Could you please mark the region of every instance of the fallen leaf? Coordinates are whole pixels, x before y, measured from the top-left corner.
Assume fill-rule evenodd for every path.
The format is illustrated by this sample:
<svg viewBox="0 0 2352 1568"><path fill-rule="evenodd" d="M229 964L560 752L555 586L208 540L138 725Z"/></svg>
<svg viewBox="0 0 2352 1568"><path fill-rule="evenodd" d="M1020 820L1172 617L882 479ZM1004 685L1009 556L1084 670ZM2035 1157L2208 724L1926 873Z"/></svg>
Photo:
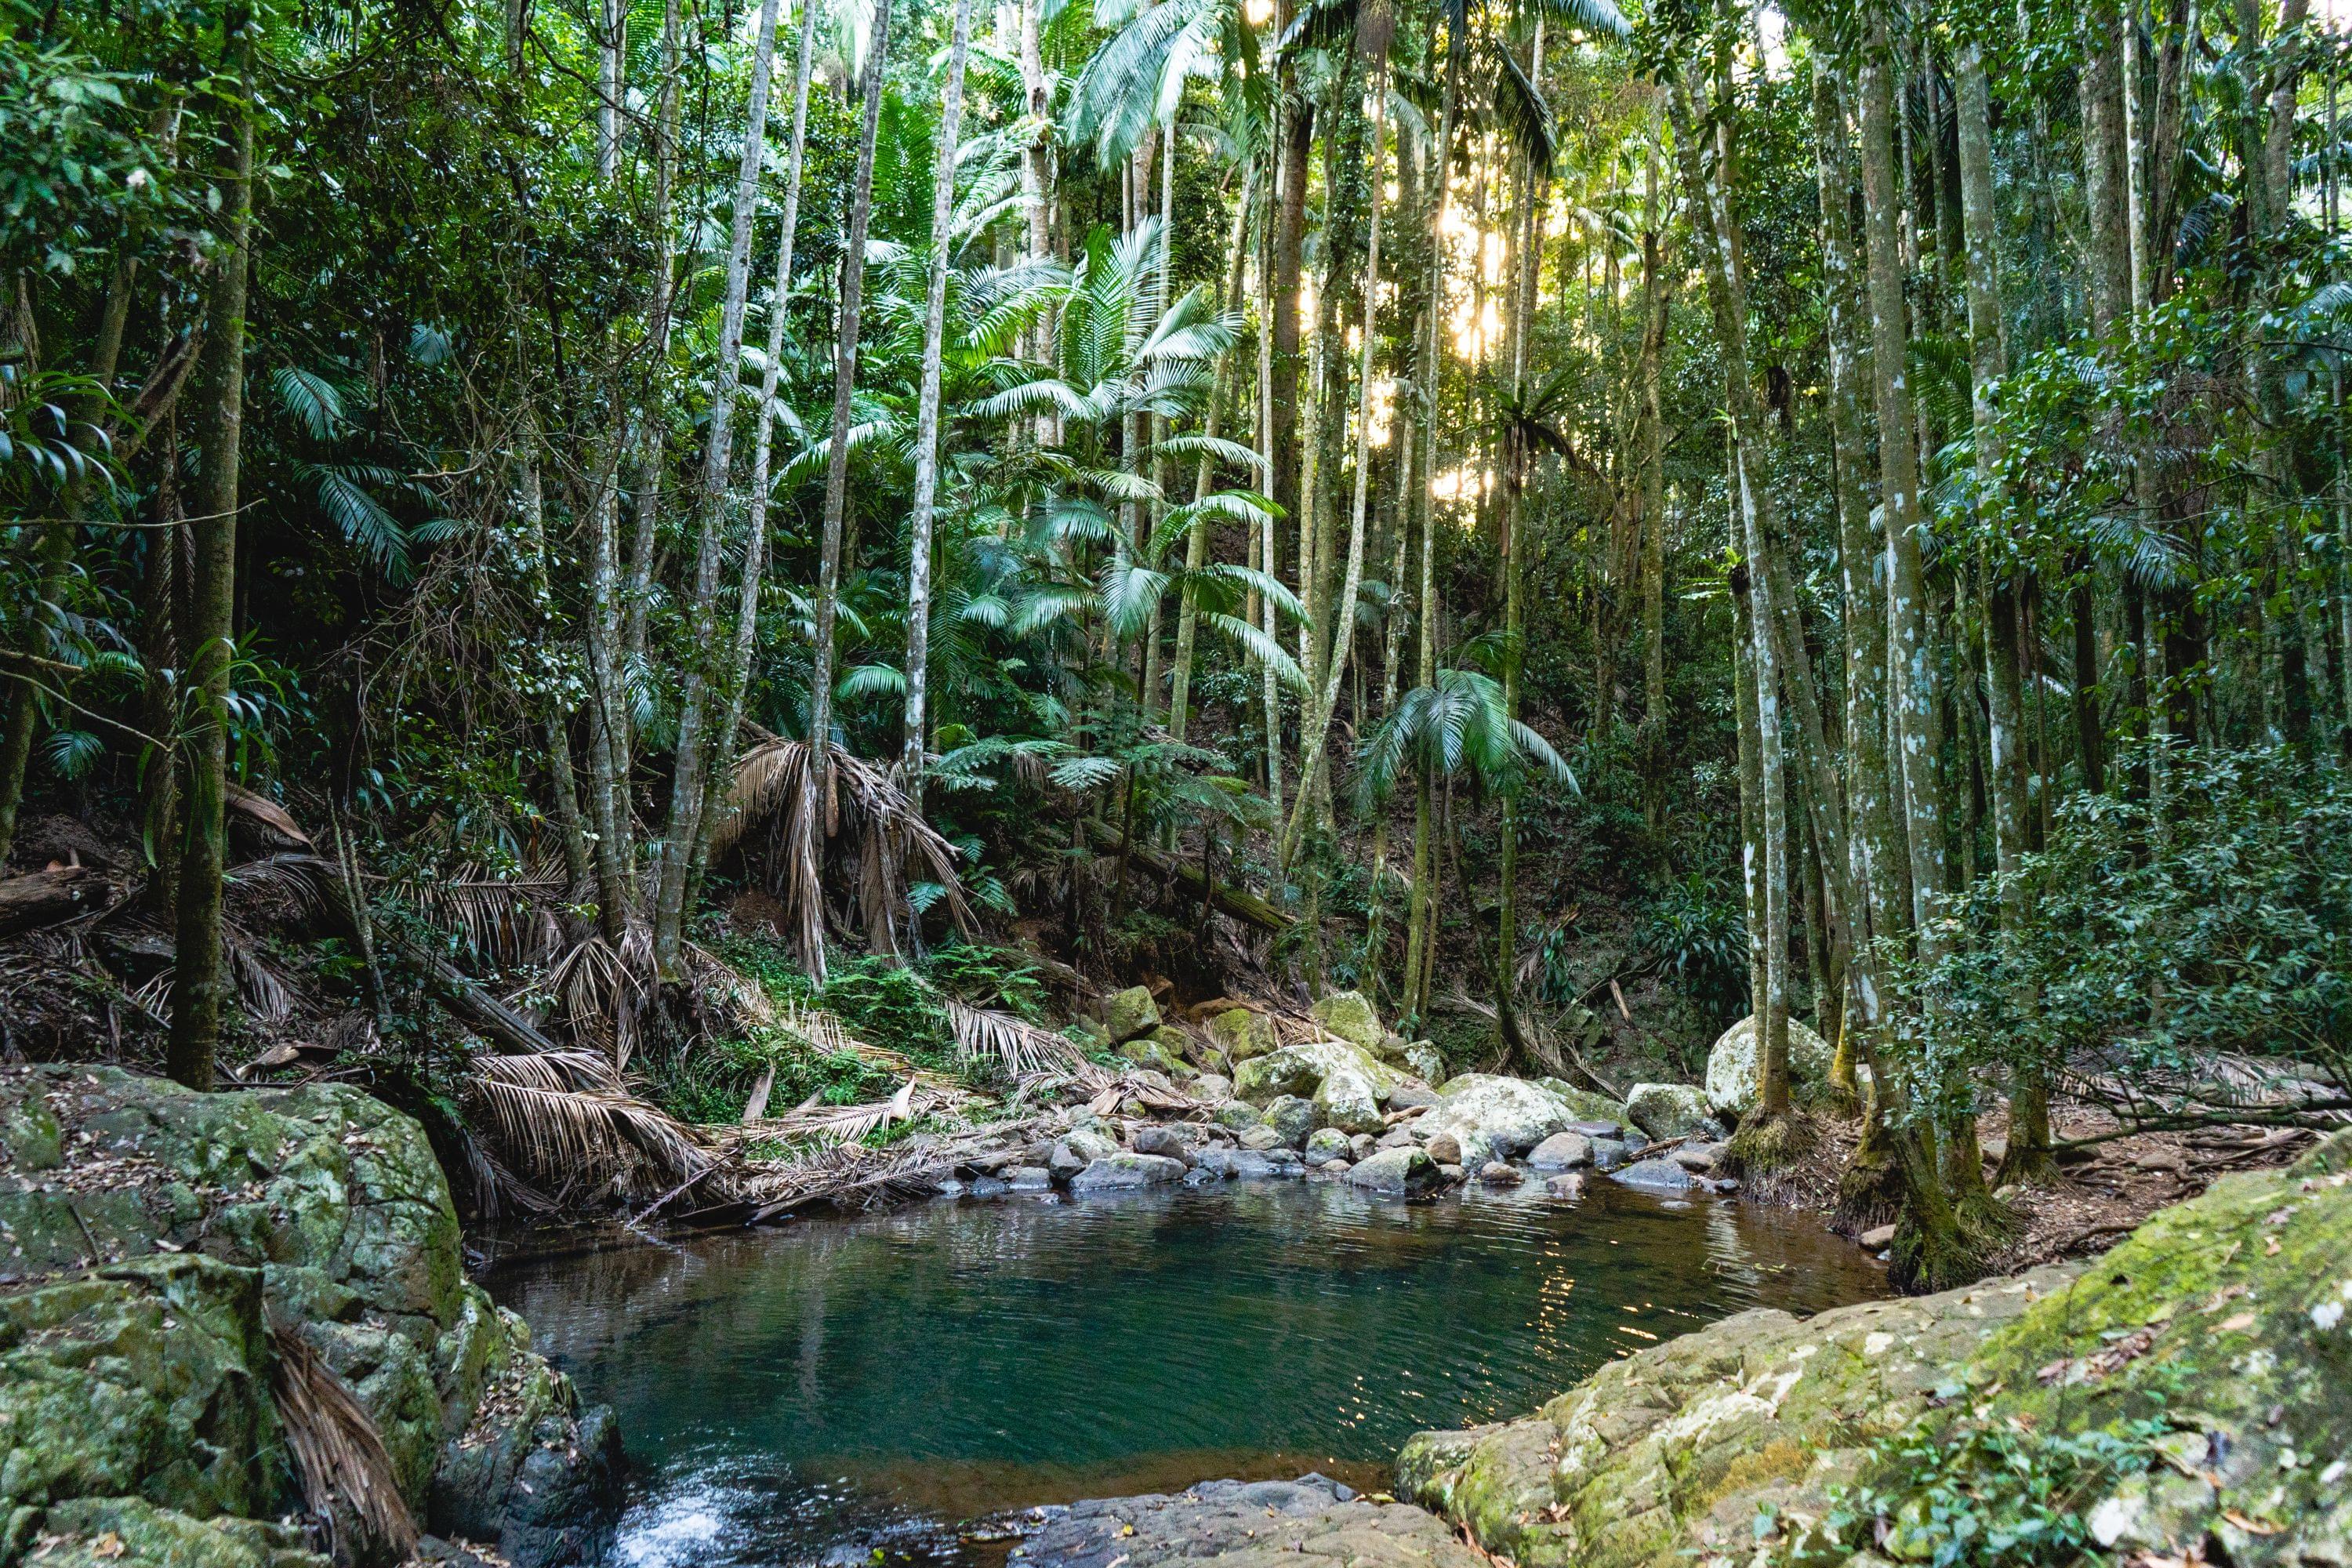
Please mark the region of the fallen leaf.
<svg viewBox="0 0 2352 1568"><path fill-rule="evenodd" d="M2241 1311L2225 1320L2217 1326L2217 1332L2233 1332L2242 1331L2253 1325L2256 1321L2256 1315L2250 1311Z"/></svg>
<svg viewBox="0 0 2352 1568"><path fill-rule="evenodd" d="M2252 1534L2260 1536L2267 1536L2279 1533L2283 1527L2277 1524L2254 1519L2235 1509L2223 1510L2223 1518L2233 1525Z"/></svg>

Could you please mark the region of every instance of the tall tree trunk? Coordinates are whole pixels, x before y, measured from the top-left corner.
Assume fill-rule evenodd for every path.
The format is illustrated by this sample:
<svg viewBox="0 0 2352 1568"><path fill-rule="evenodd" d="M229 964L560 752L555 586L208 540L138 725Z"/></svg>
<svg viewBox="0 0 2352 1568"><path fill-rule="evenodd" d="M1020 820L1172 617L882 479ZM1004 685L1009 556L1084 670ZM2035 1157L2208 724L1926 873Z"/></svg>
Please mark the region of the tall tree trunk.
<svg viewBox="0 0 2352 1568"><path fill-rule="evenodd" d="M850 453L849 443L857 365L866 248L871 213L874 163L884 88L892 0L877 0L863 82L864 104L860 143L852 186L835 358L835 374L824 502L812 683L809 740L813 761L825 760L831 744L834 641L841 580L845 565L843 542ZM812 809L821 767L811 766L804 774Z"/></svg>
<svg viewBox="0 0 2352 1568"><path fill-rule="evenodd" d="M187 661L188 731L182 752L185 771L167 1069L173 1079L197 1089L213 1088L226 978L223 947L222 904L228 693L232 661L247 318L251 256L251 193L255 137L250 23L233 11L226 27L235 47L239 81L229 133L232 160L220 183L222 249L208 300L194 431L201 454L187 623L178 637Z"/></svg>
<svg viewBox="0 0 2352 1568"><path fill-rule="evenodd" d="M683 46L678 0L666 0L651 227L656 237L656 261L647 315L648 368L644 400L639 409L635 459L637 482L625 614L625 654L630 672L644 668L665 460L666 397L662 368L667 361L674 321L677 247L673 217L681 153Z"/></svg>
<svg viewBox="0 0 2352 1568"><path fill-rule="evenodd" d="M964 77L970 40L971 0L957 0L948 62L948 76L935 154L931 245L917 426L914 491L910 514L907 671L902 768L908 790L919 808L927 731L929 623L946 300Z"/></svg>
<svg viewBox="0 0 2352 1568"><path fill-rule="evenodd" d="M1303 740L1298 796L1293 805L1281 843L1278 863L1288 868L1296 853L1313 799L1312 783L1324 764L1326 749L1353 640L1351 634L1357 598L1360 591L1366 532L1373 363L1378 339L1372 307L1377 300L1385 174L1386 77L1384 58L1374 62L1370 92L1374 109L1370 130L1372 158L1369 231L1362 289L1366 310L1358 368L1358 416L1355 457L1356 468L1347 560L1336 603L1329 607L1331 623L1328 665L1320 690L1308 692L1310 710Z"/></svg>
<svg viewBox="0 0 2352 1568"><path fill-rule="evenodd" d="M1197 636L1198 611L1196 584L1208 561L1211 524L1207 516L1197 516L1187 531L1184 586L1181 595L1167 728L1171 738L1181 743L1189 731L1192 679ZM1255 164L1244 168L1227 251L1227 271L1223 295L1227 314L1238 315L1242 307L1247 245L1247 225L1255 183ZM1231 352L1219 355L1204 418L1203 434L1213 439L1219 435L1221 414L1237 377ZM1198 460L1192 500L1198 504L1212 491L1215 460L1205 452Z"/></svg>
<svg viewBox="0 0 2352 1568"><path fill-rule="evenodd" d="M741 351L749 285L752 228L757 208L780 0L763 0L758 22L721 310L719 339L710 381L708 439L698 503L696 563L687 603L688 642L676 743L668 824L657 855L658 878L652 944L658 973L674 975L681 942L687 899L709 788L707 725L714 679L723 697L727 667L719 661L718 600L723 561L736 406L740 402ZM757 571L747 574L756 596Z"/></svg>
<svg viewBox="0 0 2352 1568"><path fill-rule="evenodd" d="M1312 113L1293 80L1293 68L1286 61L1279 70L1276 89L1277 104L1274 151L1276 162L1271 262L1270 327L1271 494L1286 517L1301 520L1300 455L1297 436L1300 361L1299 283L1306 226L1307 173L1313 133ZM1277 0L1276 27L1286 25L1290 7Z"/></svg>
<svg viewBox="0 0 2352 1568"><path fill-rule="evenodd" d="M2124 150L2119 26L2116 0L2091 0L2081 14L2083 67L2079 77L2086 220L2085 288L2094 332L2104 335L2128 317L2131 294Z"/></svg>

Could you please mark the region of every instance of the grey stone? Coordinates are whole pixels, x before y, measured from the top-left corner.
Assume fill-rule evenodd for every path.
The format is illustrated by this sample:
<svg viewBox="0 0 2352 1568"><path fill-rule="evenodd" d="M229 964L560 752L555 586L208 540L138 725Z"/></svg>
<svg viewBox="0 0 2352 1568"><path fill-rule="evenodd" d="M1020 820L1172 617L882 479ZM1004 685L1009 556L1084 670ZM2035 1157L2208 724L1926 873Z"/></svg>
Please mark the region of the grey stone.
<svg viewBox="0 0 2352 1568"><path fill-rule="evenodd" d="M1585 1190L1585 1179L1581 1173L1572 1173L1549 1177L1543 1185L1546 1197L1564 1201L1581 1200Z"/></svg>
<svg viewBox="0 0 2352 1568"><path fill-rule="evenodd" d="M1137 1153L1159 1155L1184 1161L1189 1160L1190 1151L1184 1139L1173 1129L1160 1124L1146 1124L1136 1128L1130 1138L1130 1146Z"/></svg>
<svg viewBox="0 0 2352 1568"><path fill-rule="evenodd" d="M1312 1004L1309 1015L1329 1033L1377 1056L1388 1034L1371 1004L1358 991L1345 991L1329 994Z"/></svg>
<svg viewBox="0 0 2352 1568"><path fill-rule="evenodd" d="M1212 1121L1238 1132L1261 1124L1263 1118L1262 1111L1256 1107L1243 1101L1229 1100L1218 1105L1212 1113Z"/></svg>
<svg viewBox="0 0 2352 1568"><path fill-rule="evenodd" d="M1611 1172L1626 1164L1632 1157L1632 1151L1627 1143L1620 1139L1591 1139L1591 1167L1601 1173Z"/></svg>
<svg viewBox="0 0 2352 1568"><path fill-rule="evenodd" d="M1359 1160L1368 1155L1376 1148L1381 1146L1380 1141L1366 1133L1358 1133L1349 1140L1350 1160Z"/></svg>
<svg viewBox="0 0 2352 1568"><path fill-rule="evenodd" d="M1276 1128L1262 1123L1249 1128L1241 1132L1238 1142L1243 1151L1261 1152L1284 1146L1284 1134Z"/></svg>
<svg viewBox="0 0 2352 1568"><path fill-rule="evenodd" d="M990 1199L1003 1196L1012 1189L1008 1181L993 1176L984 1176L973 1180L971 1190L971 1195L977 1199Z"/></svg>
<svg viewBox="0 0 2352 1568"><path fill-rule="evenodd" d="M1720 1165L1727 1146L1720 1142L1710 1142L1685 1146L1673 1151L1668 1157L1675 1163L1695 1174L1713 1174Z"/></svg>
<svg viewBox="0 0 2352 1568"><path fill-rule="evenodd" d="M1438 1181L1437 1166L1423 1150L1407 1148L1381 1151L1350 1169L1347 1177L1349 1184L1373 1192L1393 1195L1406 1195L1426 1190Z"/></svg>
<svg viewBox="0 0 2352 1568"><path fill-rule="evenodd" d="M1105 1003L1104 1025L1112 1042L1118 1044L1149 1035L1163 1022L1150 989L1139 985L1113 994Z"/></svg>
<svg viewBox="0 0 2352 1568"><path fill-rule="evenodd" d="M1187 1167L1180 1161L1157 1155L1122 1152L1093 1162L1071 1181L1072 1191L1079 1193L1137 1189L1181 1181Z"/></svg>
<svg viewBox="0 0 2352 1568"><path fill-rule="evenodd" d="M1425 1152L1433 1162L1459 1164L1463 1159L1463 1143L1459 1135L1451 1131L1441 1131L1427 1138L1423 1146Z"/></svg>
<svg viewBox="0 0 2352 1568"><path fill-rule="evenodd" d="M1433 1108L1443 1102L1441 1097L1435 1089L1417 1084L1400 1084L1391 1090L1387 1102L1388 1109L1391 1112L1413 1109L1426 1110Z"/></svg>
<svg viewBox="0 0 2352 1568"><path fill-rule="evenodd" d="M1203 1072L1192 1086L1192 1092L1198 1098L1213 1103L1230 1099L1232 1091L1231 1078L1213 1072Z"/></svg>
<svg viewBox="0 0 2352 1568"><path fill-rule="evenodd" d="M1734 1117L1742 1116L1754 1105L1759 1085L1759 1058L1756 1020L1753 1015L1731 1026L1714 1044L1708 1057L1705 1084L1706 1098L1715 1110ZM1801 1098L1808 1098L1827 1083L1833 1053L1825 1040L1812 1029L1792 1017L1788 1024L1789 1067L1791 1087Z"/></svg>
<svg viewBox="0 0 2352 1568"><path fill-rule="evenodd" d="M1308 1139L1304 1152L1305 1163L1310 1165L1324 1165L1334 1160L1347 1158L1350 1149L1350 1141L1346 1133L1332 1127L1317 1130Z"/></svg>
<svg viewBox="0 0 2352 1568"><path fill-rule="evenodd" d="M1010 1184L1014 1191L1030 1192L1047 1190L1052 1186L1052 1176L1050 1171L1044 1167L1035 1165L1022 1165L1014 1168L1011 1173Z"/></svg>
<svg viewBox="0 0 2352 1568"><path fill-rule="evenodd" d="M1409 1043L1402 1053L1405 1068L1434 1090L1445 1083L1448 1075L1444 1058L1432 1042L1424 1040Z"/></svg>
<svg viewBox="0 0 2352 1568"><path fill-rule="evenodd" d="M1685 1192L1697 1185L1693 1176L1670 1160L1652 1159L1640 1161L1612 1173L1612 1178L1622 1184L1646 1190L1664 1192Z"/></svg>
<svg viewBox="0 0 2352 1568"><path fill-rule="evenodd" d="M1711 1110L1706 1092L1696 1085L1645 1083L1635 1085L1628 1093L1626 1106L1628 1121L1654 1139L1665 1139L1702 1132L1712 1125Z"/></svg>
<svg viewBox="0 0 2352 1568"><path fill-rule="evenodd" d="M1363 1135L1369 1140L1368 1146L1371 1148L1396 1148L1417 1144L1421 1142L1408 1125L1390 1129L1374 1138L1368 1134Z"/></svg>
<svg viewBox="0 0 2352 1568"><path fill-rule="evenodd" d="M1281 1144L1295 1149L1302 1148L1318 1122L1317 1107L1310 1101L1293 1095L1278 1096L1267 1105L1265 1115L1265 1124L1281 1134Z"/></svg>
<svg viewBox="0 0 2352 1568"><path fill-rule="evenodd" d="M1346 1068L1368 1082L1376 1100L1384 1099L1402 1079L1399 1073L1357 1046L1334 1038L1318 1038L1283 1047L1238 1065L1234 1075L1237 1097L1262 1105L1281 1095L1312 1098L1333 1071Z"/></svg>
<svg viewBox="0 0 2352 1568"><path fill-rule="evenodd" d="M1489 1162L1479 1172L1479 1180L1487 1185L1501 1186L1517 1186L1524 1180L1523 1173L1514 1166L1501 1162Z"/></svg>
<svg viewBox="0 0 2352 1568"><path fill-rule="evenodd" d="M969 1184L963 1180L952 1176L937 1183L935 1190L937 1194L942 1197L960 1197L969 1190Z"/></svg>
<svg viewBox="0 0 2352 1568"><path fill-rule="evenodd" d="M1072 1152L1087 1163L1107 1158L1118 1152L1119 1147L1116 1139L1106 1132L1082 1127L1075 1129L1065 1136L1063 1142Z"/></svg>
<svg viewBox="0 0 2352 1568"><path fill-rule="evenodd" d="M1593 1163L1593 1140L1585 1134L1573 1131L1556 1133L1546 1139L1528 1153L1528 1163L1531 1168L1539 1171L1559 1171L1581 1168Z"/></svg>
<svg viewBox="0 0 2352 1568"><path fill-rule="evenodd" d="M1860 1245L1874 1251L1883 1250L1892 1246L1895 1237L1896 1226L1892 1224L1886 1224L1863 1232L1857 1239Z"/></svg>
<svg viewBox="0 0 2352 1568"><path fill-rule="evenodd" d="M1517 1079L1485 1074L1464 1074L1448 1080L1441 1096L1441 1103L1423 1115L1422 1122L1433 1138L1440 1131L1454 1132L1470 1163L1483 1164L1486 1159L1517 1157L1579 1118L1578 1109L1550 1088Z"/></svg>
<svg viewBox="0 0 2352 1568"><path fill-rule="evenodd" d="M1345 1159L1337 1159L1328 1163L1321 1168L1324 1173L1333 1176L1344 1176L1352 1167L1354 1162Z"/></svg>
<svg viewBox="0 0 2352 1568"><path fill-rule="evenodd" d="M1584 1121L1570 1123L1565 1131L1580 1134L1591 1139L1622 1139L1624 1132L1623 1123L1616 1121Z"/></svg>

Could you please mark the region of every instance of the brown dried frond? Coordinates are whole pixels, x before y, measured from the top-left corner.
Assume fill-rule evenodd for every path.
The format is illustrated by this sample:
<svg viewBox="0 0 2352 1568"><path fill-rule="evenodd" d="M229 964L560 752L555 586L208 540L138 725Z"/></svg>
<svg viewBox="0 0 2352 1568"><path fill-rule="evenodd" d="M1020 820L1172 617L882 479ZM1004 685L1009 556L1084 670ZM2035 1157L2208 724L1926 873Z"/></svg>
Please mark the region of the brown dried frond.
<svg viewBox="0 0 2352 1568"><path fill-rule="evenodd" d="M336 1563L365 1561L406 1561L414 1552L419 1532L399 1491L396 1472L375 1423L341 1379L298 1330L272 1325L271 1394L287 1436L305 1504Z"/></svg>
<svg viewBox="0 0 2352 1568"><path fill-rule="evenodd" d="M610 1061L593 1051L577 1050L476 1057L469 1080L498 1142L512 1163L532 1183L555 1190L578 1187L608 1188L633 1198L646 1196L706 1171L713 1158L686 1125L630 1093Z"/></svg>
<svg viewBox="0 0 2352 1568"><path fill-rule="evenodd" d="M968 1059L996 1058L1008 1077L1018 1078L1050 1070L1069 1072L1087 1064L1084 1054L1067 1037L1038 1026L1010 1013L973 1005L951 995L942 997L960 1051Z"/></svg>
<svg viewBox="0 0 2352 1568"><path fill-rule="evenodd" d="M471 866L460 866L448 875L419 880L410 891L418 907L434 923L461 937L474 953L502 968L518 968L549 961L562 943L562 928L552 905L567 892L562 878L509 879L496 876Z"/></svg>

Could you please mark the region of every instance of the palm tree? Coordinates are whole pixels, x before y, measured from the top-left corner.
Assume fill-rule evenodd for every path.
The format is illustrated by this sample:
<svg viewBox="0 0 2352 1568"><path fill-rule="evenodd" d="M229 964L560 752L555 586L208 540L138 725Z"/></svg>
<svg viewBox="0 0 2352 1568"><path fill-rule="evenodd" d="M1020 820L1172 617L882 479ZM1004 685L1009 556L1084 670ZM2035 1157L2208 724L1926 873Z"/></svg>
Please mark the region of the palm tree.
<svg viewBox="0 0 2352 1568"><path fill-rule="evenodd" d="M1389 799L1402 773L1410 768L1416 784L1416 811L1402 1014L1416 1018L1425 1013L1427 956L1434 948L1431 797L1435 781L1466 775L1479 788L1513 795L1531 763L1550 777L1575 789L1578 783L1567 763L1543 736L1509 714L1503 683L1488 674L1471 668L1440 668L1433 681L1410 689L1365 742L1357 765L1356 794L1359 811L1379 810ZM1377 968L1380 955L1368 952L1366 963Z"/></svg>

